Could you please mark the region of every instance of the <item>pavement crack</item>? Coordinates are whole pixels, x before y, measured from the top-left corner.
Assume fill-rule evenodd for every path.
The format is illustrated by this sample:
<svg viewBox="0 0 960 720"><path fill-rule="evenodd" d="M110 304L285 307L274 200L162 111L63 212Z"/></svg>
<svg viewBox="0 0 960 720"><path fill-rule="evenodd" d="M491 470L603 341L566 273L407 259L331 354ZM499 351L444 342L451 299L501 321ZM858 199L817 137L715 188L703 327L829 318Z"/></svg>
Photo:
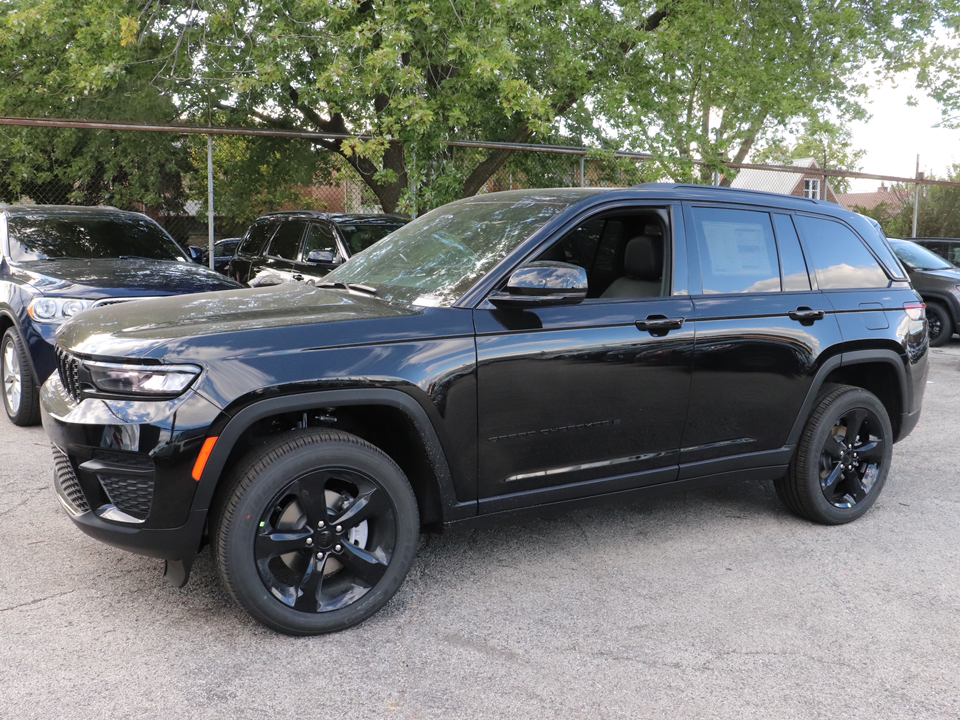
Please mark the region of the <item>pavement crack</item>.
<svg viewBox="0 0 960 720"><path fill-rule="evenodd" d="M0 608L0 612L5 612L19 609L20 608L32 606L46 601L74 593L76 590L70 590L39 598L31 601L8 607Z"/></svg>
<svg viewBox="0 0 960 720"><path fill-rule="evenodd" d="M45 487L38 490L32 494L27 496L20 502L0 512L0 517L4 516L28 503L31 500L43 493L48 489Z"/></svg>

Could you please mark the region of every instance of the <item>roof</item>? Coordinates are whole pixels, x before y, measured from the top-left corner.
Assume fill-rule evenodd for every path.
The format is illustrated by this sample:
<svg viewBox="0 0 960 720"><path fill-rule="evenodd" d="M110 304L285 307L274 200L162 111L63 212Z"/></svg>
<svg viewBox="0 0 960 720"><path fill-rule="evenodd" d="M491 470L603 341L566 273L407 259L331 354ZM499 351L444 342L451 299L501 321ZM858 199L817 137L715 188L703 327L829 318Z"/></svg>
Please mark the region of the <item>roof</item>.
<svg viewBox="0 0 960 720"><path fill-rule="evenodd" d="M837 194L838 202L848 209L860 208L870 211L882 204L887 205L892 212L896 212L905 206L905 199L898 194L893 192L886 188L877 191L868 193L851 193Z"/></svg>
<svg viewBox="0 0 960 720"><path fill-rule="evenodd" d="M134 211L125 211L112 206L83 206L61 205L0 205L0 211L12 215L92 215L141 214Z"/></svg>
<svg viewBox="0 0 960 720"><path fill-rule="evenodd" d="M768 192L787 195L793 192L802 176L795 172L787 171L761 170L746 168L740 171L731 183L731 187L741 189L761 189ZM818 167L813 158L800 158L792 161L791 167L814 168Z"/></svg>

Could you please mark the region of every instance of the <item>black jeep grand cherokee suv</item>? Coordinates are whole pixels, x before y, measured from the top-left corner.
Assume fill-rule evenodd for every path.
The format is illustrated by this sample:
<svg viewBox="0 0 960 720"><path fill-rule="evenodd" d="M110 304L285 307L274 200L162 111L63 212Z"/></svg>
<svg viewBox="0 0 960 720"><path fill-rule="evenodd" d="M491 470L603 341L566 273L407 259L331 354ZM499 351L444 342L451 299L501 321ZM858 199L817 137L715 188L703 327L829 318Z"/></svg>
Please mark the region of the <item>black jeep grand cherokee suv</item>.
<svg viewBox="0 0 960 720"><path fill-rule="evenodd" d="M517 513L578 506L597 497L615 502L727 480L770 479L791 511L825 525L852 521L873 505L887 477L893 445L918 422L927 371L927 330L923 305L888 246L863 217L820 201L728 189L652 184L630 189L569 189L503 192L462 200L429 212L336 270L316 287L287 284L95 309L64 325L58 335L59 371L42 388L43 423L55 447L55 486L65 509L84 532L121 548L166 559L166 575L176 586L186 582L193 559L207 541L229 593L259 621L284 633L315 634L350 627L374 613L398 590L411 564L421 528L482 521Z"/></svg>

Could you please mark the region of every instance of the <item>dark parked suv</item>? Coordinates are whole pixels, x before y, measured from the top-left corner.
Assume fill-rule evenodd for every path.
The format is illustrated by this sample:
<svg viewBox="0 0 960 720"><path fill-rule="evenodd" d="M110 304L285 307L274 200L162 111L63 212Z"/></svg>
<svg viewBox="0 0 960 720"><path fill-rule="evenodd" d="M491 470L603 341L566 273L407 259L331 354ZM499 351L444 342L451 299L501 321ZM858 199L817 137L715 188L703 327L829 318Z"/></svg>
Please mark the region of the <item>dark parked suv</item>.
<svg viewBox="0 0 960 720"><path fill-rule="evenodd" d="M895 254L907 270L912 284L926 304L926 311L929 327L929 341L931 346L936 347L946 344L960 328L960 269L940 256L912 241L890 238L889 241Z"/></svg>
<svg viewBox="0 0 960 720"><path fill-rule="evenodd" d="M268 214L256 220L246 232L227 268L226 274L240 282L255 286L302 281L313 283L353 255L363 250L405 224L407 220L399 216L368 214L332 214L310 211L292 211Z"/></svg>
<svg viewBox="0 0 960 720"><path fill-rule="evenodd" d="M159 224L142 214L103 207L42 206L1 206L0 213L0 379L3 389L3 403L7 416L18 425L36 424L39 420L39 387L55 368L54 332L62 322L90 307L159 296L241 287L224 276L194 264Z"/></svg>
<svg viewBox="0 0 960 720"><path fill-rule="evenodd" d="M287 284L98 309L63 326L57 339L61 370L42 389L43 423L55 449L55 486L63 506L83 532L119 547L167 560L165 575L177 586L186 582L194 557L208 541L226 589L257 620L284 633L313 634L342 629L368 618L395 594L412 564L420 530L579 507L598 498L613 502L733 480L772 480L783 503L796 514L829 525L853 521L874 504L887 478L894 443L909 434L918 421L927 372L927 330L923 304L886 242L863 217L826 202L731 189L654 184L628 189L565 189L503 192L461 200L424 215L334 271L319 285Z"/></svg>

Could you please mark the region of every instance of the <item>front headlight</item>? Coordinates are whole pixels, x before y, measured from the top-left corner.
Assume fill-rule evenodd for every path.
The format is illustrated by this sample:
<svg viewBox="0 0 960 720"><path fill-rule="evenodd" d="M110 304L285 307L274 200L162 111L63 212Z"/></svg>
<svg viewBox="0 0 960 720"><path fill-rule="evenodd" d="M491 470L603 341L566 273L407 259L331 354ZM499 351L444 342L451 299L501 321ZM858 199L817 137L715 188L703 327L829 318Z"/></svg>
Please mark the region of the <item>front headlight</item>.
<svg viewBox="0 0 960 720"><path fill-rule="evenodd" d="M200 373L200 368L192 365L143 365L121 364L91 361L83 361L83 366L89 374L90 380L99 392L113 394L160 396L175 396L184 392Z"/></svg>
<svg viewBox="0 0 960 720"><path fill-rule="evenodd" d="M74 298L40 296L33 298L28 307L28 314L36 321L46 323L58 324L93 306L94 301Z"/></svg>

